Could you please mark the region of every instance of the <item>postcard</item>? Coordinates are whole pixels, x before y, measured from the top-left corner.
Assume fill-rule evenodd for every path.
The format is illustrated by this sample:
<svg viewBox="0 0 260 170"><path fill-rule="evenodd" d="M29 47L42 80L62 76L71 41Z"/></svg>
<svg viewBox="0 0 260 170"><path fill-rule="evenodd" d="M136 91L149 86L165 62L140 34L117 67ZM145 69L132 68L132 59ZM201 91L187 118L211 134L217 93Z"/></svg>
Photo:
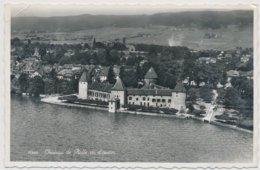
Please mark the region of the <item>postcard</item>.
<svg viewBox="0 0 260 170"><path fill-rule="evenodd" d="M240 168L257 167L258 110L257 105L258 93L257 76L257 5L176 5L172 4L144 5L116 5L62 4L58 5L48 4L22 4L5 4L5 102L5 167L76 167L161 168Z"/></svg>

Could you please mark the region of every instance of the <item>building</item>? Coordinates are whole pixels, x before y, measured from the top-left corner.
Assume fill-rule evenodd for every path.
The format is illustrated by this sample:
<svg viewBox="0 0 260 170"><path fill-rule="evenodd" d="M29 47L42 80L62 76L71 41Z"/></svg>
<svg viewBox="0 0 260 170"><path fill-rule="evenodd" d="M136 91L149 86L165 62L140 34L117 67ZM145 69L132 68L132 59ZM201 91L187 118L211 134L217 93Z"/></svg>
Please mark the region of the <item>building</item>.
<svg viewBox="0 0 260 170"><path fill-rule="evenodd" d="M228 77L238 77L239 76L239 72L235 70L229 70L227 73Z"/></svg>
<svg viewBox="0 0 260 170"><path fill-rule="evenodd" d="M250 55L244 55L241 57L241 61L244 63L248 62L250 58Z"/></svg>
<svg viewBox="0 0 260 170"><path fill-rule="evenodd" d="M148 71L144 77L145 84L146 86L150 84L151 83L155 83L156 84L157 83L157 79L158 77L153 67L151 67Z"/></svg>
<svg viewBox="0 0 260 170"><path fill-rule="evenodd" d="M216 59L215 58L205 57L201 57L197 60L201 63L206 63L207 64L212 63L216 63Z"/></svg>
<svg viewBox="0 0 260 170"><path fill-rule="evenodd" d="M145 83L152 84L154 88L140 89L127 89L124 85L120 78L118 76L116 83L112 85L106 82L99 82L95 81L91 82L91 78L89 73L85 70L82 74L79 80L79 98L85 99L105 101L118 101L119 106L122 106L126 104L135 105L151 106L155 107L168 108L173 108L181 110L186 108L185 99L186 101L186 89L182 83L177 84L174 89L164 88L156 88L157 76L155 70L151 67L147 73L145 79Z"/></svg>

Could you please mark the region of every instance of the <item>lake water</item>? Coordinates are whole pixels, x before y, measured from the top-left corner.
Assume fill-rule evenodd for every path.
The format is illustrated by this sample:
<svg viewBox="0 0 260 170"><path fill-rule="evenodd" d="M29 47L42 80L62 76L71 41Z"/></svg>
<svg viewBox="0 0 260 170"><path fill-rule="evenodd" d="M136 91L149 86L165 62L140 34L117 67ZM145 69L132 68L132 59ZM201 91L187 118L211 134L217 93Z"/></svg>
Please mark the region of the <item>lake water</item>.
<svg viewBox="0 0 260 170"><path fill-rule="evenodd" d="M40 98L19 96L11 96L11 161L59 161L92 162L106 162L110 161L119 162L206 162L235 162L239 163L246 162L252 162L253 156L253 135L248 133L230 129L189 119L181 119L140 115L126 114L121 113L113 114L106 111L93 110L84 108L72 108L61 106L47 104L40 102Z"/></svg>

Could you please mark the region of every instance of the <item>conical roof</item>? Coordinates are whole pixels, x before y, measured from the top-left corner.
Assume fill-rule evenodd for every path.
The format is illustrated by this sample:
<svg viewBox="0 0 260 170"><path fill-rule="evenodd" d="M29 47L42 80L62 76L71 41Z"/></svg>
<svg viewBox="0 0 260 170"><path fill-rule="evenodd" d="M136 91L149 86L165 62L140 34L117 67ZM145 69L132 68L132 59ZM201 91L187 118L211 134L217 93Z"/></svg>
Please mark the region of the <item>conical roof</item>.
<svg viewBox="0 0 260 170"><path fill-rule="evenodd" d="M186 92L186 90L183 84L182 83L178 83L173 90L173 92Z"/></svg>
<svg viewBox="0 0 260 170"><path fill-rule="evenodd" d="M153 67L151 67L148 71L144 77L146 79L157 79L158 77Z"/></svg>
<svg viewBox="0 0 260 170"><path fill-rule="evenodd" d="M112 88L112 90L125 90L126 89L122 81L118 76L117 79L117 80L115 84Z"/></svg>
<svg viewBox="0 0 260 170"><path fill-rule="evenodd" d="M79 82L89 82L91 79L87 71L85 70L84 70L79 80Z"/></svg>

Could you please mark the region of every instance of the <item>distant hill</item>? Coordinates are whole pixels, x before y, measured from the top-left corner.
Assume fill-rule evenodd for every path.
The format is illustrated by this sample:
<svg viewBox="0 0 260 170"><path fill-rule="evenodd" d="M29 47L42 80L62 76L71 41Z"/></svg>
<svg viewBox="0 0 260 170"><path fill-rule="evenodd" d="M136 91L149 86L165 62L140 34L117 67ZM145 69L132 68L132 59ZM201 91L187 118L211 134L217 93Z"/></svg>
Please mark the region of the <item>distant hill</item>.
<svg viewBox="0 0 260 170"><path fill-rule="evenodd" d="M109 26L120 27L148 27L151 25L179 26L197 26L203 28L208 28L215 29L223 27L227 27L229 25L236 25L245 26L253 24L253 11L193 11L191 12L165 13L160 13L152 15L91 15L87 14L76 16L49 17L16 17L12 18L11 27L12 30L20 31L21 30L41 30L56 31L54 30L73 31L105 27Z"/></svg>

